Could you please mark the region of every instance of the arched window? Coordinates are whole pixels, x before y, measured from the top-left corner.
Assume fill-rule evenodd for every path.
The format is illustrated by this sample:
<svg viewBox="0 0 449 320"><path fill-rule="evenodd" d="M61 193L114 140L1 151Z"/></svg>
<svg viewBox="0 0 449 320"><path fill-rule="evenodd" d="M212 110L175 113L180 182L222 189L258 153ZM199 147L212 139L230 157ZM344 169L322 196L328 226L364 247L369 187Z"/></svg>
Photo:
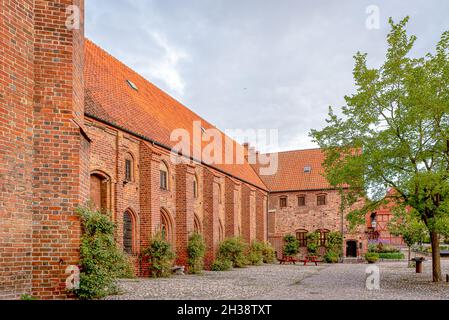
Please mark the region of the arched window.
<svg viewBox="0 0 449 320"><path fill-rule="evenodd" d="M161 219L160 230L162 239L168 242L172 243L173 238L173 234L172 223L169 215L167 211L166 213L164 209L161 212Z"/></svg>
<svg viewBox="0 0 449 320"><path fill-rule="evenodd" d="M195 213L194 218L194 232L197 233L201 234L202 232L201 222L200 221L197 215Z"/></svg>
<svg viewBox="0 0 449 320"><path fill-rule="evenodd" d="M296 231L296 237L298 240L301 247L306 247L307 245L307 235L308 231L304 229L300 229Z"/></svg>
<svg viewBox="0 0 449 320"><path fill-rule="evenodd" d="M166 162L161 161L160 166L160 188L163 190L169 190L169 171L167 165L164 163Z"/></svg>
<svg viewBox="0 0 449 320"><path fill-rule="evenodd" d="M327 241L328 235L330 231L331 230L325 229L321 229L316 231L319 232L319 245L323 247L327 245Z"/></svg>
<svg viewBox="0 0 449 320"><path fill-rule="evenodd" d="M125 156L125 182L130 182L134 181L134 161L133 156L129 153L128 152Z"/></svg>
<svg viewBox="0 0 449 320"><path fill-rule="evenodd" d="M123 216L123 247L125 252L129 254L133 253L134 230L133 225L133 220L131 212L127 211L126 210Z"/></svg>
<svg viewBox="0 0 449 320"><path fill-rule="evenodd" d="M198 198L198 180L196 175L194 176L193 187L193 192L194 198Z"/></svg>
<svg viewBox="0 0 449 320"><path fill-rule="evenodd" d="M219 224L219 242L222 242L224 239L224 230L223 225L220 219Z"/></svg>

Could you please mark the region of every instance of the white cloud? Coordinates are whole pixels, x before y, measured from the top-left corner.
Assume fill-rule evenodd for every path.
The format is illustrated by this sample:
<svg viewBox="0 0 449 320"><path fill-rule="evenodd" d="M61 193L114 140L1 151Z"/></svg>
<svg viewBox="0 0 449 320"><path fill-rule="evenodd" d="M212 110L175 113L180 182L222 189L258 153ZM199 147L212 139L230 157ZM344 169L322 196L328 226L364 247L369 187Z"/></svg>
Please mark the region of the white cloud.
<svg viewBox="0 0 449 320"><path fill-rule="evenodd" d="M268 1L194 0L189 1L169 0L130 0L126 1L86 0L87 35L105 49L219 128L266 129L279 129L279 150L315 147L308 134L312 128L318 129L324 126L329 104L337 110L345 103L343 97L354 90L352 75L353 55L358 51L367 52L370 66L378 66L385 59L386 35L389 30L387 20L390 15L397 21L410 14L409 32L418 36L415 52L419 55L433 50L442 32L449 29L447 15L449 4L448 0L410 0L405 7L401 1L377 0L381 12L380 30L367 30L365 26L367 15L365 11L371 0L328 1L314 2L303 0Z"/></svg>
<svg viewBox="0 0 449 320"><path fill-rule="evenodd" d="M169 88L182 96L184 95L185 85L185 81L177 68L180 61L190 58L189 55L184 51L169 44L165 36L158 32L154 31L150 33L151 37L159 48L163 50L163 54L159 59L151 61L148 66L149 70L149 74L151 78L155 78L164 81Z"/></svg>

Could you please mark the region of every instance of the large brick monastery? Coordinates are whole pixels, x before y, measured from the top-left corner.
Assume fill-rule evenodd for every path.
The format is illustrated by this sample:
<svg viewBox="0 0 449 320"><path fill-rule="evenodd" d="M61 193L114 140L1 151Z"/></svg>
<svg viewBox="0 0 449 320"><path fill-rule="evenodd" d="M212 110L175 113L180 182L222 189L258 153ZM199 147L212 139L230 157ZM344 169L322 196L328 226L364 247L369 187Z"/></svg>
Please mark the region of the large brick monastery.
<svg viewBox="0 0 449 320"><path fill-rule="evenodd" d="M16 298L23 294L30 294L42 298L66 298L65 283L67 266L77 265L79 258L80 221L76 208L90 201L98 208L110 212L117 227L117 243L134 259L137 276L145 276L147 267L139 258L142 249L147 246L152 235L161 231L177 252L177 264L186 265L186 248L189 235L195 231L202 233L207 244L206 267L213 261L219 242L225 238L240 235L248 242L257 239L262 241L270 240L279 252L283 235L291 233L302 239L305 233L319 230L323 246L328 231L344 231L346 256L360 256L366 249L373 217L367 218L367 226L351 234L339 209L339 197L322 175L323 153L318 149L278 153L279 165L276 174L263 176L245 159L241 164L208 164L191 156L176 154L185 161L173 161L171 153L174 143L170 138L173 131L180 127L195 136L194 130L204 131L215 127L84 37L83 0L1 0L0 5L0 298ZM80 8L80 28L66 28L67 8L70 4ZM248 154L248 147L231 140L227 147ZM207 144L201 141L191 147L203 150ZM196 128L193 124L199 122L202 127ZM220 132L223 139L230 139Z"/></svg>

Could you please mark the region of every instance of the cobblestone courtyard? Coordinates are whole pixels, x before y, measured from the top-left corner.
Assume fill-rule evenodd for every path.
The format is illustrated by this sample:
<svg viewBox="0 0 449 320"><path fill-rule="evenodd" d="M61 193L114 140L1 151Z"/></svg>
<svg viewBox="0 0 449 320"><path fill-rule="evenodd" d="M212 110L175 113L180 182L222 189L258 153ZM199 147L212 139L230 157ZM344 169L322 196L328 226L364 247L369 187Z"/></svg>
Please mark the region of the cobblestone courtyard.
<svg viewBox="0 0 449 320"><path fill-rule="evenodd" d="M377 264L380 269L380 290L369 291L365 288L367 264L345 264L312 266L292 265L268 265L234 270L227 272L206 272L200 276L189 275L181 276L174 276L168 279L137 279L120 281L120 287L124 294L109 297L108 299L183 299L187 300L216 299L271 299L275 300L292 299L412 299L420 300L431 299L449 299L449 285L445 283L436 285L431 282L431 261L425 261L423 274L416 274L414 269L406 267L406 262L384 262ZM449 260L443 260L442 265L444 275L449 273Z"/></svg>

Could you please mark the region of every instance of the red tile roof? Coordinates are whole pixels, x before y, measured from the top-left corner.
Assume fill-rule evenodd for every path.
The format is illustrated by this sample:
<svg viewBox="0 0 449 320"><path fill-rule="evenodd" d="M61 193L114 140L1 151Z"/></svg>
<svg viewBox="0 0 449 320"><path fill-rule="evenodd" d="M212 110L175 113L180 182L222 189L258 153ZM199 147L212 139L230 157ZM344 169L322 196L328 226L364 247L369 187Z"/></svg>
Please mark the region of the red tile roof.
<svg viewBox="0 0 449 320"><path fill-rule="evenodd" d="M203 128L210 129L215 127L125 65L90 41L86 39L85 48L85 66L86 114L128 130L139 135L149 138L171 148L175 146L176 142L170 140L170 136L173 130L180 128L187 130L193 138L193 121L200 121ZM247 162L243 164L212 164L216 168L253 185L266 190L266 186ZM242 150L242 146L234 141L231 145L234 151ZM128 79L137 86L138 90L134 90L127 84ZM202 150L208 143L202 142ZM225 135L220 130L223 140ZM225 149L223 145L223 160Z"/></svg>
<svg viewBox="0 0 449 320"><path fill-rule="evenodd" d="M261 176L261 178L270 191L274 192L285 191L305 191L309 190L330 189L332 188L323 175L324 171L322 164L324 162L325 156L321 149L310 149L306 150L301 150L282 152L278 153L278 170L274 175L266 176ZM307 173L303 172L305 167L311 167L311 172Z"/></svg>

